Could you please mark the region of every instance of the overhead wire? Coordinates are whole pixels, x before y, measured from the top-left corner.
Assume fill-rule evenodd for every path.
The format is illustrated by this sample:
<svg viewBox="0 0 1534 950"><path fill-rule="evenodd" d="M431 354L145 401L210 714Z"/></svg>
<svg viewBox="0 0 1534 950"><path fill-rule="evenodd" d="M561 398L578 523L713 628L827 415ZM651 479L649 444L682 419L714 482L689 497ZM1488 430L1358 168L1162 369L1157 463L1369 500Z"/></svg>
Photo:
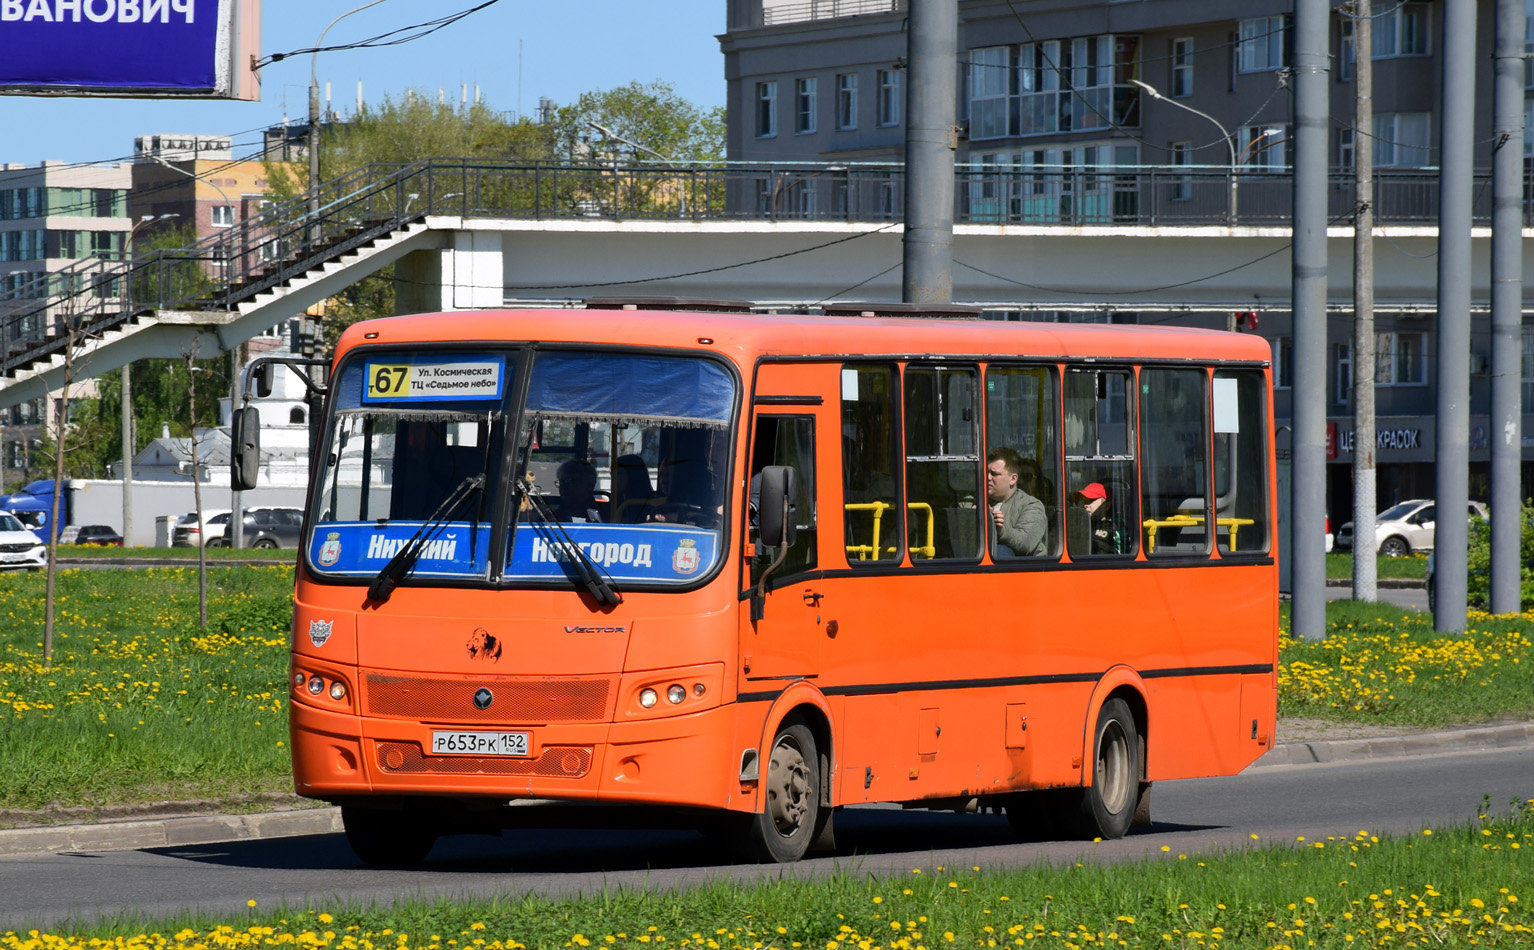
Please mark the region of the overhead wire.
<svg viewBox="0 0 1534 950"><path fill-rule="evenodd" d="M400 45L422 38L457 22L472 14L495 4L500 0L486 0L481 3L453 14L395 29L364 40L330 46L306 48L268 55L256 61L252 68L257 70L293 56L368 48L377 48ZM410 31L418 31L403 36Z"/></svg>

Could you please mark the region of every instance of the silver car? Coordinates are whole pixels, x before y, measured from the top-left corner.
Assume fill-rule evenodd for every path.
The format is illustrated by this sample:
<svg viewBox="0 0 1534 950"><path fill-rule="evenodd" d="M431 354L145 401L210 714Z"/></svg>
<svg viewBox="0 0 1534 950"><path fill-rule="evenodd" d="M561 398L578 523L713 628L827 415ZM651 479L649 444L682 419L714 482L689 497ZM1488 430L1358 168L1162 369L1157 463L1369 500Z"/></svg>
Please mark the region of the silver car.
<svg viewBox="0 0 1534 950"><path fill-rule="evenodd" d="M1433 550L1436 524L1436 505L1433 500L1415 499L1402 502L1377 515L1375 548L1381 556L1394 557ZM1336 547L1343 550L1353 550L1355 541L1353 522L1343 524L1336 536ZM1484 519L1488 516L1486 506L1480 502L1470 501L1467 516Z"/></svg>

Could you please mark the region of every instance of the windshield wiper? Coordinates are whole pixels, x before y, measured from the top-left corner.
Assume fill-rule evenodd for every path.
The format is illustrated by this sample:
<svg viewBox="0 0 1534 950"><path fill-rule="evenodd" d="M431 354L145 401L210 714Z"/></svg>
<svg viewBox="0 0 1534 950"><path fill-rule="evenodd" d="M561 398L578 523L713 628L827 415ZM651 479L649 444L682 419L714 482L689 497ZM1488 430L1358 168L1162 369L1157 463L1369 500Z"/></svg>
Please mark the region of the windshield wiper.
<svg viewBox="0 0 1534 950"><path fill-rule="evenodd" d="M371 583L368 590L368 599L381 603L386 602L400 581L414 566L425 546L430 534L451 518L468 498L473 491L483 489L486 479L484 473L466 477L390 560Z"/></svg>
<svg viewBox="0 0 1534 950"><path fill-rule="evenodd" d="M603 577L600 569L577 543L573 541L547 506L526 484L522 482L517 491L529 504L530 511L543 523L551 527L562 539L565 551L569 553L582 583L599 605L606 607L615 607L623 602L623 597L609 579Z"/></svg>

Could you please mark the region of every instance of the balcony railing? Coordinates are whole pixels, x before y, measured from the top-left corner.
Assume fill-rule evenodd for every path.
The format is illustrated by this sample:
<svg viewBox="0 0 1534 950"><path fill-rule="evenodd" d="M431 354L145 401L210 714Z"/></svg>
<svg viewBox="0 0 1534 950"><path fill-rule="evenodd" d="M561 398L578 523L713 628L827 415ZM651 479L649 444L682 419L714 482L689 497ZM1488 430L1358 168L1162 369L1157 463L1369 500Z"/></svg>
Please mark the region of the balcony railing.
<svg viewBox="0 0 1534 950"><path fill-rule="evenodd" d="M763 25L769 25L891 12L905 9L907 0L803 0L805 1L768 6L764 3L762 11Z"/></svg>
<svg viewBox="0 0 1534 950"><path fill-rule="evenodd" d="M321 186L319 213L311 215L303 198L274 206L185 248L144 252L128 260L85 259L21 288L8 287L0 305L0 372L8 373L49 353L63 320L74 321L98 333L149 309L225 309L429 215L502 218L704 221L732 220L870 222L900 221L904 213L904 169L897 164L655 163L609 166L434 159L406 165L367 165ZM1286 226L1290 223L1292 178L1285 172L1200 166L1046 167L962 165L956 172L955 222L962 224L1053 226ZM1372 197L1377 226L1435 224L1439 179L1434 169L1378 169ZM1357 202L1350 173L1336 172L1326 184L1330 217L1336 223L1347 223ZM1490 173L1478 173L1471 212L1477 224L1490 223ZM1525 188L1524 226L1534 225L1534 193Z"/></svg>

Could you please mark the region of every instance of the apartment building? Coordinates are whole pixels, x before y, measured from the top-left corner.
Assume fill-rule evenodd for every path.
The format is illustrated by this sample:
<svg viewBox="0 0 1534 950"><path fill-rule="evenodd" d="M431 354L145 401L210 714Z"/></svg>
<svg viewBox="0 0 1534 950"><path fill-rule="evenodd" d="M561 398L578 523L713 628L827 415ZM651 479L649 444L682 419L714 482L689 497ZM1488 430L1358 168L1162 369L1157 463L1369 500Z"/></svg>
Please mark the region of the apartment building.
<svg viewBox="0 0 1534 950"><path fill-rule="evenodd" d="M962 223L1082 226L1228 226L1237 240L1243 227L1286 226L1290 209L1292 0L959 0L955 221ZM757 210L811 217L844 213L856 201L858 213L899 217L901 200L898 164L903 158L906 0L729 0L727 32L721 35L728 87L728 158L744 162L828 163L784 186L788 173L776 170L757 187ZM1389 228L1433 227L1436 210L1443 4L1374 0L1371 18L1377 225L1388 229L1378 247L1391 250ZM1430 297L1377 307L1375 381L1380 501L1432 496L1434 490L1435 326ZM1334 523L1350 518L1353 378L1352 325L1344 300L1335 300L1328 333L1329 505ZM1354 20L1333 5L1330 35L1330 214L1345 226L1353 206ZM1473 317L1471 493L1483 499L1488 491L1489 326L1484 310ZM1479 170L1490 169L1493 0L1479 0L1474 159ZM1243 323L1274 346L1275 411L1283 428L1292 412L1291 315L1266 308ZM1068 313L1020 309L1006 318L1227 325L1230 314L1139 313L1128 298L1112 313ZM1525 431L1534 432L1534 333L1528 328L1523 343ZM1476 190L1477 225L1489 223L1490 182ZM1534 439L1525 436L1525 479L1534 479ZM963 273L954 273L955 298L964 298ZM882 189L845 185L883 177Z"/></svg>
<svg viewBox="0 0 1534 950"><path fill-rule="evenodd" d="M135 137L132 188L128 198L128 211L135 223L150 219L141 232L141 240L169 231L184 232L190 225L194 240L205 239L259 214L269 202L266 169L260 160L235 160L229 137L162 133ZM218 261L210 261L210 267L218 267Z"/></svg>

